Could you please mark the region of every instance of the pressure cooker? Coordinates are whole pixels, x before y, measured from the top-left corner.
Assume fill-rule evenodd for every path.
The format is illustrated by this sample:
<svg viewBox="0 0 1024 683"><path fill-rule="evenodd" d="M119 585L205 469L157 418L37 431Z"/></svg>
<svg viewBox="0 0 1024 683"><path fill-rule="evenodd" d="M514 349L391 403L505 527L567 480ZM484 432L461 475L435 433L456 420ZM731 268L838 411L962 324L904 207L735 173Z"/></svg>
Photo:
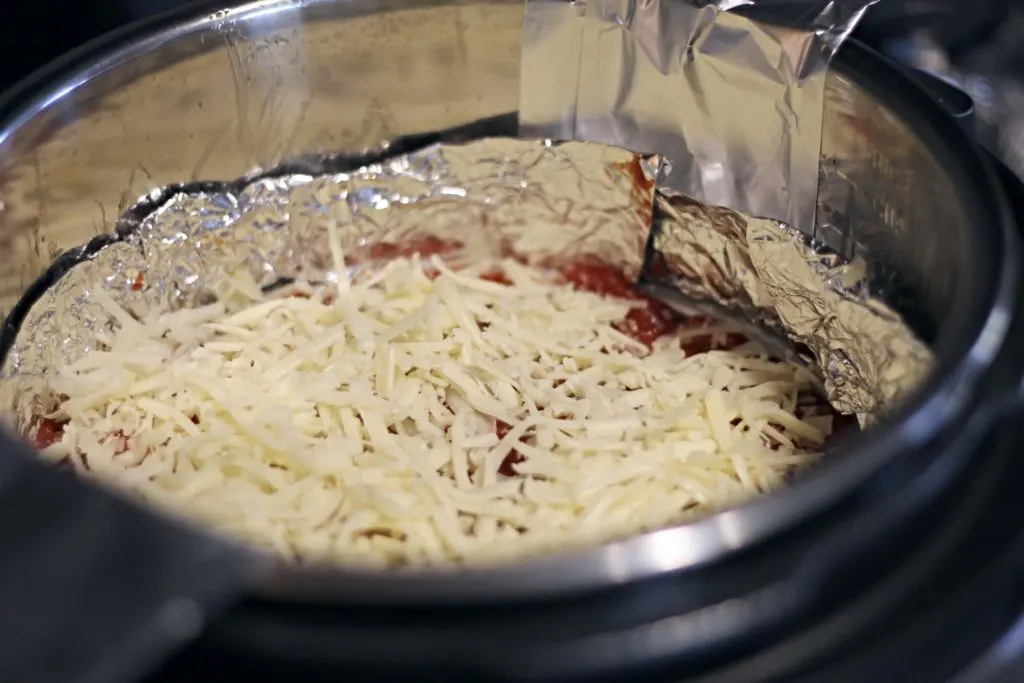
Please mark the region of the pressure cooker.
<svg viewBox="0 0 1024 683"><path fill-rule="evenodd" d="M698 522L586 551L497 568L399 573L283 568L227 614L206 625L196 642L154 674L153 682L212 677L264 680L655 681L725 683L897 680L993 683L1024 676L1024 462L1024 345L1024 294L1020 221L1024 208L1022 184L970 139L970 101L941 81L903 69L854 41L837 53L829 78L822 147L822 174L837 173L834 145L854 128L868 143L864 163L843 194L821 193L817 217L883 247L898 293L890 302L934 350L938 369L896 413L847 443L821 467L783 491ZM517 1L258 0L225 8L196 5L123 29L66 56L9 92L0 103L0 297L10 325L18 324L16 303L58 257L111 229L136 198L173 183L232 178L325 151L356 154L407 136L516 117L523 8Z"/></svg>

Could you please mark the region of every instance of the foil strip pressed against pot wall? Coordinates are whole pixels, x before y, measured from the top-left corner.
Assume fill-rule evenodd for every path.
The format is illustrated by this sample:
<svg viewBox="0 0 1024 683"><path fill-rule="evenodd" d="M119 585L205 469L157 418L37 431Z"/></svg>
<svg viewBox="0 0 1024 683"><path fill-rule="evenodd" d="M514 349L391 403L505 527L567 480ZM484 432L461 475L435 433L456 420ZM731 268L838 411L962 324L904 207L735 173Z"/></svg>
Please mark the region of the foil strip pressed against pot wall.
<svg viewBox="0 0 1024 683"><path fill-rule="evenodd" d="M217 277L232 269L245 269L263 286L285 277L329 278L323 238L329 219L344 227L345 246L354 252L376 241L399 239L416 231L452 235L494 246L504 240L527 240L520 250L528 254L592 252L614 260L631 276L638 274L649 221L656 214L657 246L664 251L677 287L690 298L727 309L773 329L819 354L832 400L846 412L871 413L913 387L930 365L928 351L881 299L864 263L872 254L861 254L848 265L779 223L691 203L666 180L684 178L678 160L653 159L596 144L484 139L460 146L446 143L352 167L330 169L331 154L305 154L299 164L263 165L297 150L285 142L278 127L299 116L279 93L266 102L260 118L241 84L268 79L281 86L290 72L285 66L305 63L302 42L292 29L278 29L252 36L241 14L223 23L240 113L236 138L249 164L269 168L236 181L152 186L140 202L117 223L119 237L97 245L35 303L5 364L4 374L32 384L44 379L53 367L74 359L95 346L95 333L111 325L111 317L90 299L90 289L100 286L136 314L185 305L216 294ZM25 394L8 381L4 390L16 398L22 417L30 411ZM192 175L203 177L219 163L211 147L208 165L197 165ZM827 54L835 27L813 34ZM429 116L389 130L421 129ZM532 86L525 74L520 83L524 103ZM378 131L378 146L398 139ZM481 113L504 100L499 96L479 108ZM624 115L619 122L627 128L637 120ZM727 59L733 72L746 68ZM824 92L825 73L816 75ZM638 183L633 167L643 169Z"/></svg>
<svg viewBox="0 0 1024 683"><path fill-rule="evenodd" d="M533 137L595 141L641 153L658 154L670 160L658 185L705 202L780 221L813 236L827 71L830 59L874 0L791 2L718 0L714 2L695 0L528 0L525 13L520 104L522 132Z"/></svg>

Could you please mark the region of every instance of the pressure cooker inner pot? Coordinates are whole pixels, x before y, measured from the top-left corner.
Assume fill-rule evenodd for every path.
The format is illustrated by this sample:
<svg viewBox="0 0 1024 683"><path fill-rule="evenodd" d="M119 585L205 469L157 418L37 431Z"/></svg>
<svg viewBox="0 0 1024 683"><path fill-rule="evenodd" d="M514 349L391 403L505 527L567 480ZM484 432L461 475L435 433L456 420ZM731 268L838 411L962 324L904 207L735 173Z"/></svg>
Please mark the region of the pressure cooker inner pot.
<svg viewBox="0 0 1024 683"><path fill-rule="evenodd" d="M89 330L61 328L73 304L55 305L47 296L68 287L85 287L116 276L132 291L153 288L165 302L184 291L194 293L189 306L209 305L208 290L192 286L204 254L175 246L175 238L232 239L215 231L251 203L276 192L285 204L301 195L326 218L312 234L318 242L297 245L331 266L330 230L344 229L344 216L316 195L318 179L347 173L356 178L364 162L377 161L361 178L360 192L373 193L378 206L390 200L378 181L390 169L388 159L412 140L427 146L436 131L456 131L468 144L447 153L450 165L479 152L479 134L512 136L520 88L519 73L522 8L517 2L426 6L356 3L264 4L167 24L119 43L70 56L45 79L8 100L2 133L2 308L17 325L28 319L46 327L46 344L57 357ZM936 362L915 392L890 408L879 422L776 501L813 486L842 461L891 451L878 445L935 394L972 348L993 304L997 272L978 265L997 261L998 232L977 222L980 201L932 126L915 131L906 109L890 95L880 95L840 56L827 84L815 247L854 265L834 277L852 277L853 268L863 268L872 287L932 350ZM404 182L421 181L437 168L429 145L402 168ZM192 254L192 266L166 262L160 283L146 269L167 254ZM250 238L276 229L250 216L246 265L260 248ZM156 222L170 228L185 221L142 249L138 238ZM638 273L644 241L632 233L624 248L636 250L630 277ZM18 353L18 343L8 334L7 369ZM50 308L33 320L29 307L48 300ZM607 163L634 164L641 175L643 161L626 156ZM505 141L502 154L529 143ZM332 199L343 204L361 201L355 194ZM415 204L401 214L415 223ZM442 211L421 220L446 220Z"/></svg>

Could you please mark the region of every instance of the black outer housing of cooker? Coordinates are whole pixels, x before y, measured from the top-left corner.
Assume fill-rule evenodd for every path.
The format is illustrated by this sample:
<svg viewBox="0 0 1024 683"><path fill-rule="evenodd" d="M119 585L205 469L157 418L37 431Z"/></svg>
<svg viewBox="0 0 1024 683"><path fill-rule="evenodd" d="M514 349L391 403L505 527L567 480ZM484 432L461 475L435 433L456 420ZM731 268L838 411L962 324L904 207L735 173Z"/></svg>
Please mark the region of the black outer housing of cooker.
<svg viewBox="0 0 1024 683"><path fill-rule="evenodd" d="M260 680L335 680L342 676L351 681L653 681L707 683L765 683L772 681L851 683L905 679L920 683L999 683L1024 677L1024 538L1024 500L1018 482L1024 481L1024 432L1010 415L981 436L956 432L931 448L963 452L966 467L927 509L914 511L901 524L849 548L832 541L865 533L865 497L841 502L828 514L766 545L730 558L694 581L692 576L671 575L577 599L474 608L384 610L324 605L297 606L252 599L210 627L203 638L152 678L152 683L169 683L209 675ZM830 549L848 553L825 581L812 610L781 615L772 630L743 630L748 616L772 607L770 586L785 582L801 557ZM874 86L897 93L909 86L949 110L947 126L971 127L970 99L925 75L909 72L863 48L846 51L845 68L868 73ZM652 647L678 626L673 619L696 608L728 610L736 637L697 650ZM1024 371L1024 316L1017 314L1006 349L988 374L987 397L1002 396ZM991 158L1020 225L1024 227L1024 183ZM995 409L987 399L975 406L975 415ZM913 456L894 467L916 467ZM873 485L887 487L884 471Z"/></svg>

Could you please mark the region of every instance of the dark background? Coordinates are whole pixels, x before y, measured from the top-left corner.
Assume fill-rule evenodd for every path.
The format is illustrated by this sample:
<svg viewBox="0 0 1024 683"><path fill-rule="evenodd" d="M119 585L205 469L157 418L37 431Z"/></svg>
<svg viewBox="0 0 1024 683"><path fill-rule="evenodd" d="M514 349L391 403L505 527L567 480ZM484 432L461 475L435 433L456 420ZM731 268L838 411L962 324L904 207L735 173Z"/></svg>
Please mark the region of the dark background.
<svg viewBox="0 0 1024 683"><path fill-rule="evenodd" d="M91 39L128 22L184 4L181 0L0 0L0 88L4 88L59 55Z"/></svg>

